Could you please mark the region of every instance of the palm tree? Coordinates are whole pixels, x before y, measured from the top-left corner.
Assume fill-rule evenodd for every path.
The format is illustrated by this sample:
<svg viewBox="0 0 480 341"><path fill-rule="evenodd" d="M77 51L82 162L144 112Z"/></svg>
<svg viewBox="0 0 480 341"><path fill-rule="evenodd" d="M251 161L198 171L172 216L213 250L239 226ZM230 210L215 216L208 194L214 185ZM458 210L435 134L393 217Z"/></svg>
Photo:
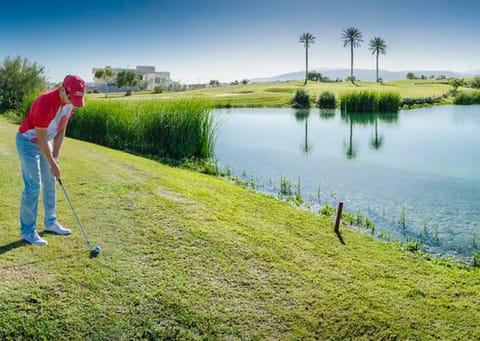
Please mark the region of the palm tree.
<svg viewBox="0 0 480 341"><path fill-rule="evenodd" d="M372 54L376 54L376 80L378 83L379 79L379 70L378 63L379 55L380 53L384 55L385 55L387 50L387 46L385 40L380 37L375 37L370 40L369 44L369 48L372 52Z"/></svg>
<svg viewBox="0 0 480 341"><path fill-rule="evenodd" d="M363 40L362 33L357 28L353 27L349 27L343 31L341 38L344 44L344 47L350 46L351 50L351 71L350 78L352 82L354 81L353 72L354 47L355 48L360 47Z"/></svg>
<svg viewBox="0 0 480 341"><path fill-rule="evenodd" d="M306 67L305 80L304 85L306 85L308 80L308 51L310 44L316 43L315 42L316 37L312 34L307 32L305 32L300 36L299 41L301 43L303 43L306 50Z"/></svg>

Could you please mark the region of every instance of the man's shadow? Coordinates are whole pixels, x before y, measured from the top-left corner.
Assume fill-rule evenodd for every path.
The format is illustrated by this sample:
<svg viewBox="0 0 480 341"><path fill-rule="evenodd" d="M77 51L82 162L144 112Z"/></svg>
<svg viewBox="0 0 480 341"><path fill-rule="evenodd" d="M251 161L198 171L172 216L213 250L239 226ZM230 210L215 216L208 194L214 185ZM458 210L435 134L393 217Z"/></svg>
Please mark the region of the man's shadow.
<svg viewBox="0 0 480 341"><path fill-rule="evenodd" d="M0 256L14 249L27 245L23 240L18 240L2 246L0 246Z"/></svg>
<svg viewBox="0 0 480 341"><path fill-rule="evenodd" d="M30 246L30 244L21 239L7 244L0 246L0 256L14 249L24 246ZM40 237L48 233L47 232L43 231L39 233Z"/></svg>

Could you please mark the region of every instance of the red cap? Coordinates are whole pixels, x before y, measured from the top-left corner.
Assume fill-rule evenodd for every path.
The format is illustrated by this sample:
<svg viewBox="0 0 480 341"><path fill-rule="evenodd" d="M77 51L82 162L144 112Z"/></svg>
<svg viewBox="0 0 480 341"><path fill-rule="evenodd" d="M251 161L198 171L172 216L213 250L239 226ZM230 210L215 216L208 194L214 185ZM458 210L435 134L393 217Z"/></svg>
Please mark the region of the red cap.
<svg viewBox="0 0 480 341"><path fill-rule="evenodd" d="M70 96L71 102L75 107L84 107L84 97L86 90L86 84L84 80L80 76L74 75L67 75L64 79L63 84L64 88L68 91Z"/></svg>

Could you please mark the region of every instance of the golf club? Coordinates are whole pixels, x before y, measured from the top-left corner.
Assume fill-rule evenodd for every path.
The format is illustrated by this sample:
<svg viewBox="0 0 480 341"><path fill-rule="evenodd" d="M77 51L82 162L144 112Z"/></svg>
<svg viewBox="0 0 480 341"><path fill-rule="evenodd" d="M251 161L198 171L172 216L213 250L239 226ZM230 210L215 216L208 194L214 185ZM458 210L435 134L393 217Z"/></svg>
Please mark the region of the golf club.
<svg viewBox="0 0 480 341"><path fill-rule="evenodd" d="M101 249L98 245L92 247L91 243L90 243L84 228L79 219L78 216L66 191L61 180L62 179L57 179L60 185L72 211L75 218L83 234L85 240L90 250L90 255L91 257L95 257L99 254Z"/></svg>

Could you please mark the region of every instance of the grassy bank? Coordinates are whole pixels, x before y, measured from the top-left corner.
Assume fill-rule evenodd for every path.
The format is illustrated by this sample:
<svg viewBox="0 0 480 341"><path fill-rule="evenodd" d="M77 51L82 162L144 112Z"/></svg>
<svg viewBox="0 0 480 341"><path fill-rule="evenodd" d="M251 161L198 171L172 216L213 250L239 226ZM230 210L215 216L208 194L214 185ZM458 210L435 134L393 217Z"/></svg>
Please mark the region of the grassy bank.
<svg viewBox="0 0 480 341"><path fill-rule="evenodd" d="M62 222L74 229L74 235L66 237L44 235L50 244L45 248L26 247L18 240L18 204L22 185L14 143L15 126L0 118L0 279L0 339L16 338L35 339L198 339L207 338L230 339L354 339L480 339L480 278L475 271L403 251L392 245L378 242L365 235L342 228L343 243L332 233L332 221L296 209L281 201L232 185L227 181L183 170L171 168L152 161L77 140L66 139L60 159L64 184L91 239L103 248L99 259L90 259L80 232L63 197L59 194L58 214Z"/></svg>
<svg viewBox="0 0 480 341"><path fill-rule="evenodd" d="M143 99L156 99L163 100L173 98L207 98L217 107L275 107L290 106L292 97L296 89L303 88L303 81L292 81L281 83L265 83L241 85L217 88L208 88L178 92L169 92L158 94L140 93L125 97L123 93L111 94L107 98L102 94L90 94L88 99L102 101L112 99L132 100ZM355 84L348 82L331 83L309 82L305 88L312 97L318 98L322 92L329 91L335 94L338 99L342 93L360 90L379 92L396 92L403 98L411 98L440 97L451 89L450 85L439 82L416 80L401 80L382 83L360 81Z"/></svg>

